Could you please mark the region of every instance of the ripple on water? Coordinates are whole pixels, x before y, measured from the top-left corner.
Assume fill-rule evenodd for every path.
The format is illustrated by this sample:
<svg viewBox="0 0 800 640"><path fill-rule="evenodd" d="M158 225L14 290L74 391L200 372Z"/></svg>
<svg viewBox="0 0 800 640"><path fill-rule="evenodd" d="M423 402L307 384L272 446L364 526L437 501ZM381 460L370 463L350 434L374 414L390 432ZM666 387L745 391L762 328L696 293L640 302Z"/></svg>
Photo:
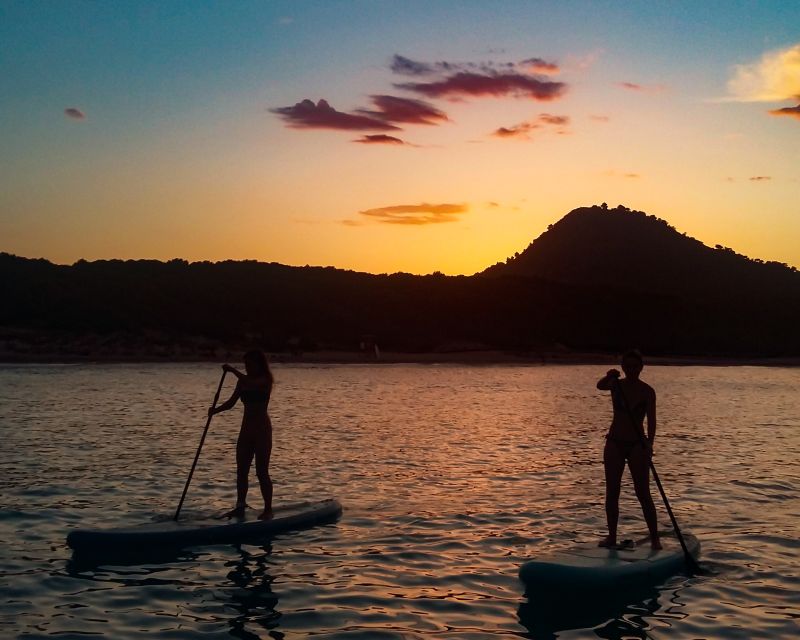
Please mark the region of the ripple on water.
<svg viewBox="0 0 800 640"><path fill-rule="evenodd" d="M454 638L795 638L799 618L800 562L798 558L800 411L796 401L800 372L788 369L650 367L645 373L660 395L659 436L655 461L681 523L701 538L707 575L676 578L636 594L612 593L588 601L563 593L554 603L525 598L516 573L523 560L594 539L603 531L602 437L609 415L608 399L593 390L599 367L278 366L272 413L275 444L272 472L279 501L339 495L346 507L339 523L277 537L267 544L220 545L180 550L157 549L98 560L70 556L64 534L74 527L120 526L167 518L174 510L205 421L204 412L217 381L217 369L206 365L84 365L73 367L0 368L0 496L0 604L0 632L8 637L221 638ZM184 510L184 517L221 511L233 501L232 469L238 417L233 412L214 419ZM636 538L645 530L627 476L623 484L621 534Z"/></svg>

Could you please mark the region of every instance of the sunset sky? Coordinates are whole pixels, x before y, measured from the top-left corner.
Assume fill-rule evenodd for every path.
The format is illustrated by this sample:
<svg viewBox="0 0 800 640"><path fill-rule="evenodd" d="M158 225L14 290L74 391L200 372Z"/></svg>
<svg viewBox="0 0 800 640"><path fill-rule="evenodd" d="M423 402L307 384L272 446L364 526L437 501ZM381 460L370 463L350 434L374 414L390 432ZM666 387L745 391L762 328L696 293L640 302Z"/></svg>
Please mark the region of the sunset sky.
<svg viewBox="0 0 800 640"><path fill-rule="evenodd" d="M0 2L0 250L69 264L80 258L243 259L332 266L373 272L474 273L518 251L571 209L605 201L654 214L709 245L722 244L748 255L800 266L800 2L700 2L85 2L65 1Z"/></svg>

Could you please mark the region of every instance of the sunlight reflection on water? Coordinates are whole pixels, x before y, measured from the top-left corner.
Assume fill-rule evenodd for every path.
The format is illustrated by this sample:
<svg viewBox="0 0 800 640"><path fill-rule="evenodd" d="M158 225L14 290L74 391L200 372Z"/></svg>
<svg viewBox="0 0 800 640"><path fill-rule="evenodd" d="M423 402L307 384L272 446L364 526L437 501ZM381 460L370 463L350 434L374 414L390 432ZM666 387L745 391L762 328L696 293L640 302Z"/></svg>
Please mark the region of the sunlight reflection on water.
<svg viewBox="0 0 800 640"><path fill-rule="evenodd" d="M276 431L272 470L279 502L338 495L346 509L339 523L277 537L260 545L216 545L92 563L72 558L63 541L69 528L134 524L171 513L181 492L220 371L212 365L154 365L8 366L0 368L0 461L2 496L0 515L0 636L33 638L52 635L179 638L192 636L254 638L482 638L505 635L540 638L628 637L797 638L800 561L798 557L800 418L797 396L800 371L774 368L649 367L644 376L659 392L659 433L656 462L680 522L700 537L708 576L689 579L677 576L658 589L587 603L569 599L547 611L525 599L516 573L524 559L594 539L603 531L601 448L610 413L609 400L593 388L604 366L278 366L271 414ZM214 418L186 504L186 515L222 509L233 501L232 457L240 413L235 411ZM627 476L623 490L621 533L635 535L644 529Z"/></svg>

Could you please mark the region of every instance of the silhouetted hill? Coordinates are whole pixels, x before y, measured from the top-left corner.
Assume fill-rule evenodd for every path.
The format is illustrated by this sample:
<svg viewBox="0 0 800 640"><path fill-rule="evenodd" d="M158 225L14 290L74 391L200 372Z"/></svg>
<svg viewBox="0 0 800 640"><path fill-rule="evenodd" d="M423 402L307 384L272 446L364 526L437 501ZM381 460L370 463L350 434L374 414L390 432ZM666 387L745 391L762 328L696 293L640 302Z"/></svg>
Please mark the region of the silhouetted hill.
<svg viewBox="0 0 800 640"><path fill-rule="evenodd" d="M355 350L365 334L373 335L383 350L439 352L464 345L521 352L543 352L561 349L616 351L635 345L655 355L800 356L800 274L785 266L751 260L725 249L712 249L676 232L663 221L621 208L592 207L571 212L531 244L523 253L474 276L375 275L322 267L296 267L251 261L200 262L131 260L79 261L69 267L0 253L0 359L26 359L49 354L102 359L120 357L217 357L221 350L257 345L271 351L329 349Z"/></svg>
<svg viewBox="0 0 800 640"><path fill-rule="evenodd" d="M504 263L499 263L483 272L489 275L516 275L584 285L610 285L653 292L687 295L728 293L738 295L745 293L770 296L800 293L800 272L784 264L751 259L720 246L712 248L677 231L664 220L620 206L609 210L602 205L573 210L531 243L526 250Z"/></svg>

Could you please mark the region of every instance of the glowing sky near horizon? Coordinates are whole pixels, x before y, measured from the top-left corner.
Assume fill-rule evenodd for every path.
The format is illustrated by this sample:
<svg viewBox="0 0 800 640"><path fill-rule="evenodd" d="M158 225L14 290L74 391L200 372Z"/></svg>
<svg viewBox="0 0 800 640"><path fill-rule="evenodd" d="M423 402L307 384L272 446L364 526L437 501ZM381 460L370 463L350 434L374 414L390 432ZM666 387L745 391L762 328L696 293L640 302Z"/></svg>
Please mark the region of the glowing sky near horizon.
<svg viewBox="0 0 800 640"><path fill-rule="evenodd" d="M0 251L70 263L80 258L243 259L332 266L373 272L474 273L520 250L572 208L605 202L653 213L709 245L722 244L747 255L800 266L800 3L785 2L267 2L50 2L0 2Z"/></svg>

